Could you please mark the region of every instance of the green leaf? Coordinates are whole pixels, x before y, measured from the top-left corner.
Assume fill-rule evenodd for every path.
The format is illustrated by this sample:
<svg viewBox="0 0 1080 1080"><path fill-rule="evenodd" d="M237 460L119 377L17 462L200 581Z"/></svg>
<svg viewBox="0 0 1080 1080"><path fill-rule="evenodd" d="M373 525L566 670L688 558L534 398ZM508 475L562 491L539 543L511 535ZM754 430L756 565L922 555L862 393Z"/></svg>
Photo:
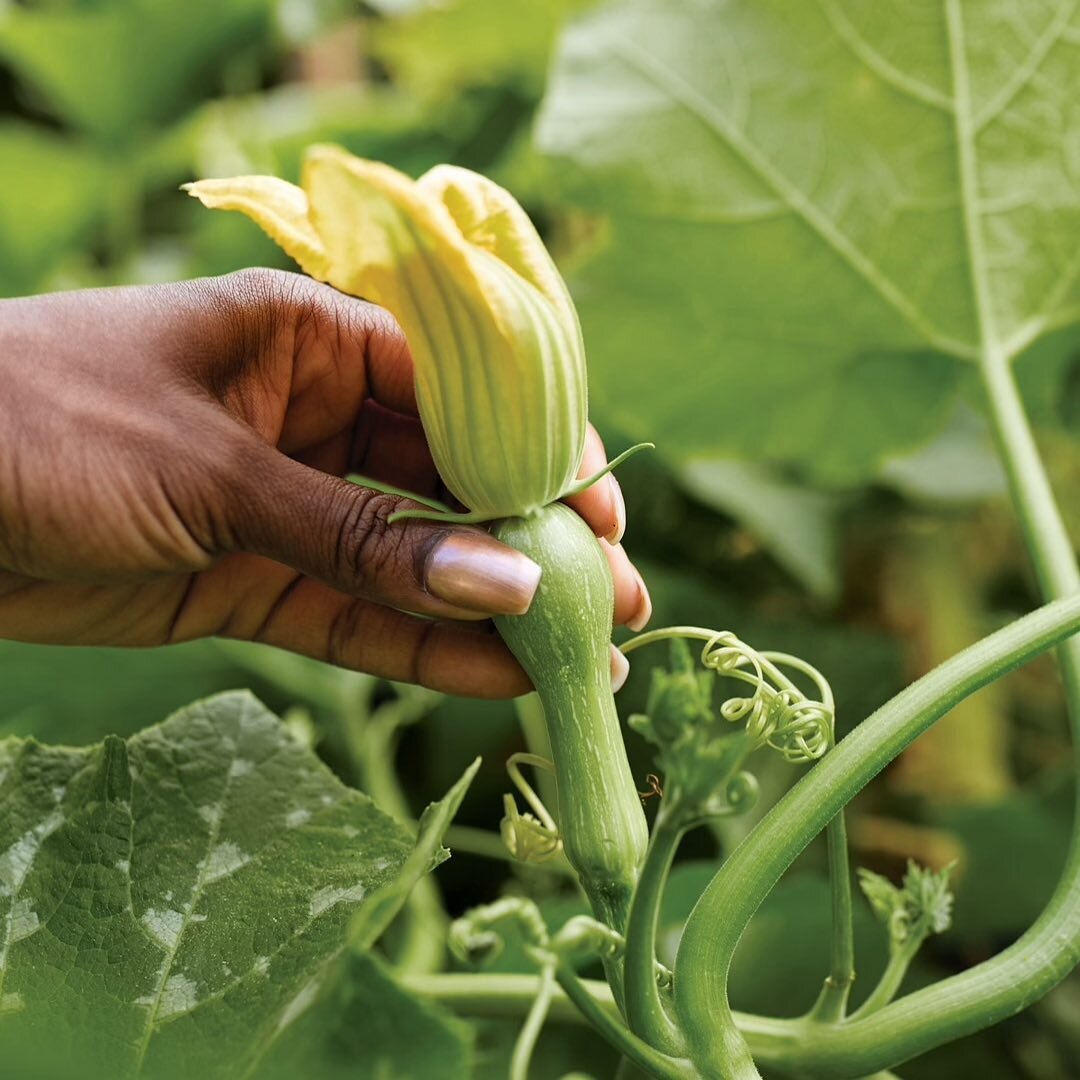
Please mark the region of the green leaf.
<svg viewBox="0 0 1080 1080"><path fill-rule="evenodd" d="M228 693L197 703L126 741L113 736L90 748L45 747L31 740L9 739L0 743L0 1055L10 1075L33 1077L239 1077L304 1010L313 985L344 948L349 920L364 898L395 878L408 857L409 834L359 793L348 789L248 693Z"/></svg>
<svg viewBox="0 0 1080 1080"><path fill-rule="evenodd" d="M937 436L914 453L891 458L883 464L879 479L913 501L934 504L956 504L1003 496L1006 490L1006 479L987 424L981 416L961 402L946 426Z"/></svg>
<svg viewBox="0 0 1080 1080"><path fill-rule="evenodd" d="M894 949L904 945L918 946L928 935L940 933L948 929L951 923L953 900L949 879L953 868L951 864L938 871L926 868L909 859L901 888L896 886L883 876L863 868L858 869L859 884L878 918L886 925L889 935L890 947Z"/></svg>
<svg viewBox="0 0 1080 1080"><path fill-rule="evenodd" d="M365 1077L399 1080L461 1080L468 1076L471 1036L468 1027L433 1003L418 998L400 987L374 955L352 954L335 962L333 976L311 986L310 1005L263 1057L252 1076L257 1080L295 1080L299 1077L316 1077L320 1080L358 1080Z"/></svg>
<svg viewBox="0 0 1080 1080"><path fill-rule="evenodd" d="M786 481L769 469L757 465L730 460L693 459L678 473L686 490L704 503L733 517L763 544L781 566L809 591L824 599L834 599L839 591L838 517L841 503L836 496Z"/></svg>
<svg viewBox="0 0 1080 1080"><path fill-rule="evenodd" d="M427 100L436 100L469 87L516 83L532 97L538 97L556 33L563 17L583 7L586 0L547 0L543 3L509 4L501 0L457 0L451 4L421 0L417 3L392 5L402 13L373 26L373 53L390 71L395 81Z"/></svg>
<svg viewBox="0 0 1080 1080"><path fill-rule="evenodd" d="M920 920L925 921L929 933L941 933L951 925L953 897L949 887L950 866L936 872L921 866L909 859L903 883L911 914L909 918L913 924Z"/></svg>
<svg viewBox="0 0 1080 1080"><path fill-rule="evenodd" d="M443 845L443 839L481 764L481 759L477 757L443 799L429 805L420 816L415 845L396 876L370 896L354 917L349 934L351 941L356 948L367 948L374 944L397 915L417 881L449 857L450 853Z"/></svg>
<svg viewBox="0 0 1080 1080"><path fill-rule="evenodd" d="M858 868L858 882L876 916L883 922L888 923L896 912L902 909L903 898L902 893L889 879L882 875L864 868Z"/></svg>
<svg viewBox="0 0 1080 1080"><path fill-rule="evenodd" d="M115 145L128 142L142 133L140 129L175 116L218 85L221 67L238 47L248 46L264 32L270 0L189 0L181 5L168 0L106 0L81 8L53 5L0 7L0 57L67 122Z"/></svg>
<svg viewBox="0 0 1080 1080"><path fill-rule="evenodd" d="M921 443L942 425L955 398L959 365L984 353L1013 357L1056 328L1080 321L1080 197L1073 149L1080 134L1080 10L1065 0L972 3L950 0L901 5L829 0L793 5L782 0L632 0L586 17L565 34L539 122L538 139L578 203L611 215L607 245L582 274L578 291L597 395L631 438L653 438L671 456L734 454L804 464L828 481L868 479L886 454Z"/></svg>
<svg viewBox="0 0 1080 1080"><path fill-rule="evenodd" d="M102 210L108 174L101 159L90 147L28 124L11 121L0 124L0 159L3 163L4 195L0 202L0 296L33 292L63 254L87 236Z"/></svg>

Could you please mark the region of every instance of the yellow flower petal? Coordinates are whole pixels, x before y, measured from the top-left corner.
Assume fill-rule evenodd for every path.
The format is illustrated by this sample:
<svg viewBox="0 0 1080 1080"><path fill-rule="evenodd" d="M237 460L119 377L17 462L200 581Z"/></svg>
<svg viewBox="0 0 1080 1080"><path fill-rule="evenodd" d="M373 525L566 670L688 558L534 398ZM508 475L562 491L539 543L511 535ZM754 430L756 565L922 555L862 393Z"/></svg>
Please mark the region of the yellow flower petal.
<svg viewBox="0 0 1080 1080"><path fill-rule="evenodd" d="M511 302L503 285L492 280L493 268L465 242L449 213L438 201L427 196L411 178L386 165L359 159L333 146L320 146L308 151L301 180L310 201L310 217L326 248L331 268L330 283L343 291L372 300L392 311L405 331L414 358L418 404L435 460L449 489L473 511L506 510L498 500L521 488L530 463L507 453L492 425L482 422L472 399L479 381L485 385L488 411L518 426L528 423L524 394L530 384L527 370L515 379L514 368L534 362L526 351L517 355L492 314L495 307L505 310ZM461 423L452 428L449 418L473 418L470 453L463 453ZM503 480L493 484L492 471L503 472ZM495 369L503 369L503 377L490 377Z"/></svg>
<svg viewBox="0 0 1080 1080"><path fill-rule="evenodd" d="M301 188L274 177L262 176L242 176L229 179L204 180L183 185L184 190L210 208L240 211L256 222L277 243L312 277L325 281L329 275L329 265L325 249L308 216L308 197Z"/></svg>
<svg viewBox="0 0 1080 1080"><path fill-rule="evenodd" d="M187 188L209 207L240 210L255 220L313 275L347 293L381 304L395 315L405 332L414 359L417 400L433 458L449 490L474 514L490 519L527 514L561 496L574 481L584 448L587 400L583 346L575 312L563 282L527 216L506 191L467 170L441 166L418 182L388 166L359 159L336 147L320 146L307 151L300 188L265 176L201 182Z"/></svg>
<svg viewBox="0 0 1080 1080"><path fill-rule="evenodd" d="M577 326L576 311L564 282L529 217L510 193L483 175L453 165L437 165L417 180L419 186L442 202L452 216L466 241L493 254L541 292L568 326Z"/></svg>
<svg viewBox="0 0 1080 1080"><path fill-rule="evenodd" d="M511 194L485 176L457 166L439 165L425 173L416 185L439 199L451 214L473 252L478 273L483 277L483 262L498 262L513 272L509 283L505 275L494 275L505 287L488 287L489 307L509 341L528 340L531 332L521 324L536 307L521 295L523 286L535 288L553 313L560 333L533 325L532 331L548 339L548 350L560 353L561 361L543 365L550 376L542 391L547 400L541 405L539 388L533 388L534 407L544 408L552 423L567 421L567 429L549 431L548 436L555 444L581 447L567 477L564 459L558 454L550 456L549 488L564 487L574 479L584 448L584 421L587 405L587 381L583 342L576 310L564 281L527 214ZM580 409L567 413L549 404L560 399L580 402ZM491 260L475 259L484 252Z"/></svg>

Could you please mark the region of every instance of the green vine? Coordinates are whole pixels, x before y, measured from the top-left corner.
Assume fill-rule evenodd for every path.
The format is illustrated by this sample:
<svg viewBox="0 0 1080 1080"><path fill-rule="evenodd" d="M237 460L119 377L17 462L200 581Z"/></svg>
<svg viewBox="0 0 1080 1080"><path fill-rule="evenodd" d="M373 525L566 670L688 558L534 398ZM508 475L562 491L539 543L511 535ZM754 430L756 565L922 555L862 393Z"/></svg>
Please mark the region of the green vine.
<svg viewBox="0 0 1080 1080"><path fill-rule="evenodd" d="M686 926L676 962L674 987L677 1015L690 1043L691 1055L706 1075L732 1075L732 1061L738 1064L736 1075L758 1075L727 1000L726 980L734 950L754 911L797 856L855 794L916 738L959 702L980 688L1080 631L1080 595L1049 604L973 645L911 685L862 723L774 806L724 864L699 901ZM1072 967L1080 931L1080 908L1071 911L1059 901L1024 937L1043 937L1049 921L1066 947L1032 949L1023 939L995 958L891 1004L868 1017L834 1025L801 1025L770 1041L762 1061L806 1069L822 1076L861 1075L891 1066L931 1047L993 1023L1033 1002Z"/></svg>

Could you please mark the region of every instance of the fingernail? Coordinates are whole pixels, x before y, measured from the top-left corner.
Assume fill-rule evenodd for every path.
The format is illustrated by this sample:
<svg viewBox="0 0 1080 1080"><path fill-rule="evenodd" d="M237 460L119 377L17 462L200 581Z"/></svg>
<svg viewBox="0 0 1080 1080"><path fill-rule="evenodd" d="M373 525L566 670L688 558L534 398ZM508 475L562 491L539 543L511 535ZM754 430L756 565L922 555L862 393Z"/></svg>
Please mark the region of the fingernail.
<svg viewBox="0 0 1080 1080"><path fill-rule="evenodd" d="M612 690L617 693L626 682L630 669L629 661L623 653L616 647L612 645L611 667Z"/></svg>
<svg viewBox="0 0 1080 1080"><path fill-rule="evenodd" d="M615 544L619 543L625 534L626 524L626 511L625 502L621 487L614 476L609 476L608 480L615 512L615 523L611 532L605 537L610 543Z"/></svg>
<svg viewBox="0 0 1080 1080"><path fill-rule="evenodd" d="M639 596L639 603L634 615L626 623L627 627L636 632L641 631L648 623L652 614L652 604L649 592L640 574L635 568L634 572L637 580Z"/></svg>
<svg viewBox="0 0 1080 1080"><path fill-rule="evenodd" d="M541 567L526 556L479 532L454 534L439 544L429 556L425 578L426 587L432 595L448 603L477 612L498 615L522 614L528 610L540 581Z"/></svg>

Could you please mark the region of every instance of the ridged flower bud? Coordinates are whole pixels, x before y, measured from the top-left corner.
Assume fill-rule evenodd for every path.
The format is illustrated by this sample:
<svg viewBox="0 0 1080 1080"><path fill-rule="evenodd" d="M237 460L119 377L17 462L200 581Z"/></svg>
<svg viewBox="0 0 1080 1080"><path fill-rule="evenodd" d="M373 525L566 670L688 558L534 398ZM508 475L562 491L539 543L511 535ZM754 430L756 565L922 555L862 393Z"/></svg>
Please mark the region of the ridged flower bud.
<svg viewBox="0 0 1080 1080"><path fill-rule="evenodd" d="M209 207L242 211L259 224L310 276L387 308L403 327L414 359L417 402L434 461L449 491L479 520L527 515L568 493L574 485L583 454L587 413L585 357L577 315L563 280L525 212L509 193L483 176L461 168L441 164L415 180L386 165L357 158L334 146L315 146L305 156L300 187L263 175L199 181L186 189Z"/></svg>

